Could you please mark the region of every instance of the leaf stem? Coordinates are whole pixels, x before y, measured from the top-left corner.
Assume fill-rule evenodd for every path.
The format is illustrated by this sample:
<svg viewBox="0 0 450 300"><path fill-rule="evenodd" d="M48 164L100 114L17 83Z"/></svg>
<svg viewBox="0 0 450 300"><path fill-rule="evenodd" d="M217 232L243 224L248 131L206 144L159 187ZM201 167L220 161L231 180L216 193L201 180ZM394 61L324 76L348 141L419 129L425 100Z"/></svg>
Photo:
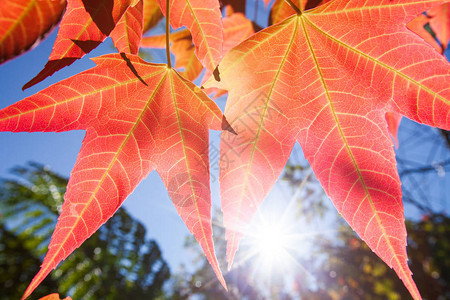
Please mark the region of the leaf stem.
<svg viewBox="0 0 450 300"><path fill-rule="evenodd" d="M173 68L172 67L171 65L170 50L170 1L168 0L166 2L166 48L167 64L169 69Z"/></svg>
<svg viewBox="0 0 450 300"><path fill-rule="evenodd" d="M295 11L299 17L302 13L301 10L290 0L285 0Z"/></svg>

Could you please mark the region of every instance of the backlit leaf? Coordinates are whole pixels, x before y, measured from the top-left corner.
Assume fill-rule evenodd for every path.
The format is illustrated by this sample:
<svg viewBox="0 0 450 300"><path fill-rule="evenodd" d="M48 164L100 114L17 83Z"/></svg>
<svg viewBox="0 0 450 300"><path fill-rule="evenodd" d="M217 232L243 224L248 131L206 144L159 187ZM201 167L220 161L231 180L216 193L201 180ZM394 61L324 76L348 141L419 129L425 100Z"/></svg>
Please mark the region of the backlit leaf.
<svg viewBox="0 0 450 300"><path fill-rule="evenodd" d="M170 51L174 54L175 58L174 66L178 69L183 68L182 74L186 79L195 80L201 73L203 69L203 66L196 56L191 34L187 28L170 34L169 38L171 43ZM156 48L165 49L166 45L165 43L166 35L162 33L162 35L146 37L143 38L141 44L142 47Z"/></svg>
<svg viewBox="0 0 450 300"><path fill-rule="evenodd" d="M222 125L222 114L219 108L196 86L165 65L147 63L132 54L128 58L123 54L111 54L93 59L96 67L53 85L0 111L0 130L17 132L85 130L86 134L77 161L71 174L61 213L42 266L25 293L24 298L28 297L44 278L63 260L110 218L134 189L152 170L156 170L161 177L178 212L191 232L197 239L222 284L225 284L214 253L212 238L210 207L211 209L208 148L209 128L220 130ZM149 201L156 201L149 196Z"/></svg>
<svg viewBox="0 0 450 300"><path fill-rule="evenodd" d="M110 34L128 7L134 0L67 0L67 8L59 27L58 34L48 61L42 71L30 81L24 85L24 89L28 88L40 82L57 71L69 65L94 49Z"/></svg>
<svg viewBox="0 0 450 300"><path fill-rule="evenodd" d="M59 1L49 0L2 0L0 3L0 62L12 58L33 46L41 38L54 27L59 20L63 12L66 5L64 0Z"/></svg>
<svg viewBox="0 0 450 300"><path fill-rule="evenodd" d="M144 0L143 11L144 18L143 27L143 31L144 33L155 26L163 17L163 15L157 2L157 0Z"/></svg>
<svg viewBox="0 0 450 300"><path fill-rule="evenodd" d="M183 69L182 75L189 80L195 80L201 73L203 69L202 65L195 55L194 46L192 41L192 37L188 29L170 33L171 51L175 57L175 67ZM224 36L223 51L225 53L240 42L254 33L254 30L251 21L246 18L242 13L235 13L230 16L223 18L224 31L223 32ZM163 49L165 48L165 34L156 36L144 37L141 43L142 47L158 48ZM207 69L204 78L208 78L212 73ZM224 92L220 92L220 96Z"/></svg>
<svg viewBox="0 0 450 300"><path fill-rule="evenodd" d="M206 87L213 86L229 90L225 113L237 135L225 131L221 137L221 197L228 244L228 260L231 264L239 242L256 210L279 176L296 141L300 143L317 177L338 210L357 233L398 275L415 299L421 299L407 264L406 239L401 190L392 143L387 127L385 116L388 111L400 114L418 122L446 129L450 129L450 70L448 62L421 39L406 28L405 24L421 13L443 1L421 0L386 1L382 0L360 1L336 0L289 18L256 34L227 53L219 66L221 82L209 81Z"/></svg>
<svg viewBox="0 0 450 300"><path fill-rule="evenodd" d="M223 52L225 53L238 44L250 36L255 33L253 26L251 21L246 18L244 14L240 13L234 13L227 17L223 18L224 31L224 35ZM214 98L220 97L222 95L226 94L226 91L213 88L209 88L211 89L207 89L208 94L210 93L214 93ZM207 79L212 75L210 71L206 69L203 79L203 83Z"/></svg>
<svg viewBox="0 0 450 300"><path fill-rule="evenodd" d="M281 21L294 14L296 14L295 10L292 7L286 0L275 0L270 12L269 21L269 25L281 22ZM310 9L330 1L331 0L293 0L292 2L302 11Z"/></svg>
<svg viewBox="0 0 450 300"><path fill-rule="evenodd" d="M436 37L441 44L442 49L445 50L450 42L450 3L445 3L439 6L438 6L431 9L427 12L427 16L430 18L429 23L431 28L436 35Z"/></svg>
<svg viewBox="0 0 450 300"><path fill-rule="evenodd" d="M39 299L40 300L72 300L72 298L71 297L67 297L63 299L61 299L58 293L54 293L49 295L48 295Z"/></svg>
<svg viewBox="0 0 450 300"><path fill-rule="evenodd" d="M139 46L141 41L143 30L143 0L141 0L134 6L130 6L123 15L112 31L110 35L115 45L119 52L129 53L137 55L139 51Z"/></svg>
<svg viewBox="0 0 450 300"><path fill-rule="evenodd" d="M211 71L215 70L222 56L223 30L222 17L218 0L170 0L170 24L175 29L185 26L189 29L193 37L193 41L195 45L195 53L204 66ZM166 0L158 0L162 11L165 16L166 13Z"/></svg>
<svg viewBox="0 0 450 300"><path fill-rule="evenodd" d="M443 53L447 47L450 41L450 3L445 3L443 4L432 8L424 14L422 14L410 22L408 24L408 28L416 33L420 36L437 50L438 52ZM431 33L424 27L429 26Z"/></svg>

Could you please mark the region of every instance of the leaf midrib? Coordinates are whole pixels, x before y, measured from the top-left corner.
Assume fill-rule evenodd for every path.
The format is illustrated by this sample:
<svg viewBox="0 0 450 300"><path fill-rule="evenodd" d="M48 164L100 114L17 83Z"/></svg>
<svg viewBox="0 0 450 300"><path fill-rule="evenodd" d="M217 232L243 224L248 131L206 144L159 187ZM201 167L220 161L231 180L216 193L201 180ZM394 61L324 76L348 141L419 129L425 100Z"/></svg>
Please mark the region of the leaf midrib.
<svg viewBox="0 0 450 300"><path fill-rule="evenodd" d="M450 104L450 101L447 100L442 96L434 92L424 85L405 74L386 64L371 56L366 54L363 52L352 47L347 44L340 41L318 27L312 22L307 18L305 16L304 20L308 22L308 24L315 28L319 32L323 34L326 37L337 43L347 49L354 52L359 55L364 57L382 67L390 71L417 86L421 89L425 91L429 94L437 98L446 104Z"/></svg>
<svg viewBox="0 0 450 300"><path fill-rule="evenodd" d="M37 0L32 0L34 1L29 2L25 9L24 9L22 13L16 21L6 32L0 40L0 45L2 45L4 41L7 37L11 35L12 32L16 29L18 25L22 23L23 20L36 5L37 4ZM4 1L6 0L1 0Z"/></svg>
<svg viewBox="0 0 450 300"><path fill-rule="evenodd" d="M89 199L84 206L83 210L77 215L79 216L69 231L66 235L66 238L62 242L58 244L59 246L55 254L50 258L50 262L54 262L55 257L58 255L63 248L64 245L73 232L74 229L82 219L84 223L85 222L82 216L83 216L86 211L91 203L95 198L95 196L105 180L117 159L123 149L131 136L133 135L134 131L138 125L141 121L144 114L148 108L149 104L154 100L154 97L164 81L167 75L167 72L159 82L144 108L136 121L133 127L120 146L118 150L105 171L96 188L93 192ZM43 277L49 268L50 264L48 263L46 267L42 268L39 273L43 274L36 278L36 280L33 279L33 282L39 281Z"/></svg>
<svg viewBox="0 0 450 300"><path fill-rule="evenodd" d="M298 29L298 17L296 21L290 42L286 49L285 55L283 57L267 96L263 111L261 115L260 120L250 156L245 173L244 181L242 185L241 194L239 198L240 200L238 205L238 209L237 218L239 218L244 195L247 189L247 186L250 173L250 169L252 165L257 145L263 126L271 97L277 83L280 75L288 56ZM236 234L233 230L232 237L232 243L233 247L235 243Z"/></svg>
<svg viewBox="0 0 450 300"><path fill-rule="evenodd" d="M216 67L216 63L214 59L213 55L211 51L212 48L211 48L205 35L203 31L203 29L199 20L198 19L196 14L189 0L186 0L186 4L191 12L193 18L198 27L198 29L202 38L206 45L205 49L206 48L210 62L213 65L209 67L212 68L211 71Z"/></svg>
<svg viewBox="0 0 450 300"><path fill-rule="evenodd" d="M188 156L186 151L187 147L186 143L186 139L184 135L184 127L182 126L181 117L179 111L176 94L174 88L173 77L175 72L172 68L170 77L172 98L176 113L178 128L180 133L182 144L183 152L185 159L186 166L189 179L189 184L191 191L191 193L194 198L194 203L197 216L198 221L199 219L202 236L204 241L209 255L208 258L213 258L214 256L209 246L208 239L206 235L205 230L203 224L203 219L201 215L200 210L198 206L197 194L196 194L190 167L189 162L187 158ZM177 72L174 76L178 76ZM215 264L215 261L212 262Z"/></svg>
<svg viewBox="0 0 450 300"><path fill-rule="evenodd" d="M318 8L324 8L330 5L332 2L327 3L322 6L318 6L314 9L308 11L308 13L312 15L312 14L324 16L327 15L336 15L340 13L355 12L360 12L364 10L379 10L383 8L400 7L402 8L406 6L413 5L436 2L436 0L420 0L422 1L399 4L380 5L376 6L367 6L356 8L347 8L336 11L323 12L322 10L318 12L315 12L317 7Z"/></svg>
<svg viewBox="0 0 450 300"><path fill-rule="evenodd" d="M306 38L310 52L312 56L317 70L319 74L322 85L326 93L327 99L329 102L330 108L334 118L339 131L340 135L343 140L345 148L351 159L355 169L358 175L359 180L363 187L368 201L375 218L376 218L378 225L382 232L382 236L385 240L397 264L404 277L406 281L408 277L406 272L402 266L396 253L390 241L389 236L386 231L382 223L372 199L367 186L364 180L355 158L353 154L340 124L338 117L334 108L333 102L330 95L322 72L313 48L307 31L304 23L306 19L306 21L311 22L301 15L302 24L302 28Z"/></svg>

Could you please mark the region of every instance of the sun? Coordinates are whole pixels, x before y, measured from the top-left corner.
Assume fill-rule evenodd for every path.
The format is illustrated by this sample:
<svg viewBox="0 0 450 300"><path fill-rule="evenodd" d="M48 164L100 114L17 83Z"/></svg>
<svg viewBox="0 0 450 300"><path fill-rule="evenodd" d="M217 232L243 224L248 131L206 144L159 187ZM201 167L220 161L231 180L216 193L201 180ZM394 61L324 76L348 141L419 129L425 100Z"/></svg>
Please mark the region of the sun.
<svg viewBox="0 0 450 300"><path fill-rule="evenodd" d="M263 259L268 260L283 254L285 252L288 245L288 241L287 232L280 226L274 223L274 226L265 226L254 237L254 249Z"/></svg>
<svg viewBox="0 0 450 300"><path fill-rule="evenodd" d="M291 191L286 191L283 186L273 191L256 213L250 225L240 230L245 236L241 242L231 269L243 269L247 274L267 288L275 286L282 281L290 284L300 276L306 281L314 283L315 279L304 263L310 261L312 256L318 256L314 249L315 237L319 235L329 236L334 234L335 229L330 229L322 222L306 222L306 218L299 215L298 198L302 196L301 190L306 180L305 178L293 195Z"/></svg>
<svg viewBox="0 0 450 300"><path fill-rule="evenodd" d="M292 232L292 227L280 220L276 221L273 217L268 219L260 220L256 225L249 236L248 241L249 252L255 263L256 268L264 273L273 272L277 270L282 271L292 266L293 258L290 253L292 246L293 239Z"/></svg>

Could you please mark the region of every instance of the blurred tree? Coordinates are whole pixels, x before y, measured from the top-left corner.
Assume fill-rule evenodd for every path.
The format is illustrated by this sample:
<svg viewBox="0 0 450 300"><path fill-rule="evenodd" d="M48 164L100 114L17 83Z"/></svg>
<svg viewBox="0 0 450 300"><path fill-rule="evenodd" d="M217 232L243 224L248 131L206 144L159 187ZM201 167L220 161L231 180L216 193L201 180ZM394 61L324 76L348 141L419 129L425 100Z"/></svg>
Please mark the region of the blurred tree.
<svg viewBox="0 0 450 300"><path fill-rule="evenodd" d="M318 285L314 290L304 284L302 276L298 276L296 283L296 291L292 294L299 295L303 299L365 299L369 300L384 299L410 299L410 295L395 273L374 254L353 232L347 225L343 224L343 229L338 235L338 240L318 239L314 251L326 254L327 258L321 263L308 270L318 278ZM448 255L450 251L450 217L440 214L431 214L424 217L422 221L417 222L411 221L406 222L408 234L408 251L409 263L416 283L424 299L450 299L450 259Z"/></svg>
<svg viewBox="0 0 450 300"><path fill-rule="evenodd" d="M354 299L411 299L409 294L395 273L370 250L354 233L340 217L338 228L333 236L318 235L313 237L312 247L308 251L308 255L301 255L295 252L289 252L301 268L296 268L293 285L287 273L272 274L266 284L261 284L260 278L254 278L258 262L257 257L250 255L248 239L243 239L235 260L237 264L225 276L230 292L228 293L219 288L211 269L195 243L190 240L186 243L186 247L198 253L199 261L195 272L182 271L174 285L173 299L313 299L321 300ZM450 239L450 219L447 214L442 212L449 211L447 204L442 198L446 198L448 187L446 173L450 171L450 153L447 141L448 133L416 124L410 121L405 122L399 133L400 149L397 150L398 168L403 184L404 201L416 210L407 215L408 249L409 262L415 280L424 299L450 299ZM308 223L319 217L323 220L335 217L335 212L327 202L326 196L316 179L307 161L300 158L302 153L294 153L286 168L282 179L287 182L296 204L297 216ZM216 250L219 258L225 258L226 241L215 239ZM214 236L224 236L224 229L216 225L214 229ZM221 224L220 213L216 213L214 224ZM402 147L408 147L408 154L402 151ZM223 259L220 265L227 265Z"/></svg>
<svg viewBox="0 0 450 300"><path fill-rule="evenodd" d="M408 250L409 263L416 283L424 299L450 299L450 259L447 254L450 253L450 220L447 213L450 209L448 205L448 193L450 165L450 145L448 141L448 132L420 125L408 120L403 120L404 124L399 132L400 147L396 151L399 175L402 181L403 201L415 210L408 210L406 225L408 233ZM326 257L316 261L302 262L317 279L314 288L303 279L305 274L300 272L296 278L295 295L304 299L411 299L409 294L394 272L375 255L356 235L341 218L341 225L336 236L332 238L317 237L311 252L322 253ZM308 163L301 160L290 165L286 170L283 179L287 180L294 191L304 182L314 185L314 176L308 176ZM305 206L316 214L318 210L323 214L329 215L326 206L321 205L324 197L297 197L301 214ZM308 195L307 191L302 195Z"/></svg>
<svg viewBox="0 0 450 300"><path fill-rule="evenodd" d="M184 246L194 252L197 256L197 261L195 262L198 266L195 272L190 272L182 268L174 277L172 294L170 295L170 299L188 299L192 298L209 300L207 299L222 300L230 299L237 300L243 300L264 299L263 295L252 276L251 271L251 261L244 259L242 253L245 253L245 245L240 247L240 251L236 255L234 268L224 275L227 284L228 292L223 289L220 284L208 262L205 258L200 248L194 239L188 235ZM220 265L225 267L226 248L226 244L225 240L219 240L215 237L225 237L225 228L216 225L222 223L222 216L220 212L214 213L213 232L213 236L215 244L215 249Z"/></svg>
<svg viewBox="0 0 450 300"><path fill-rule="evenodd" d="M2 295L6 299L20 299L20 298L34 275L38 270L41 263L41 260L25 247L26 241L14 235L0 223L0 287ZM58 283L50 277L45 279L41 289L36 293L36 297L42 297L58 290Z"/></svg>
<svg viewBox="0 0 450 300"><path fill-rule="evenodd" d="M69 295L76 299L153 299L163 295L162 285L170 276L169 269L156 242L145 238L146 232L144 226L129 215L124 208L120 208L113 217L105 224L51 274L37 290L42 296L56 291L63 295ZM20 178L16 180L1 180L0 185L0 207L2 214L0 221L0 288L2 292L1 299L18 299L39 268L47 247L62 204L67 180L39 164L31 163L26 167L17 167L12 172Z"/></svg>

